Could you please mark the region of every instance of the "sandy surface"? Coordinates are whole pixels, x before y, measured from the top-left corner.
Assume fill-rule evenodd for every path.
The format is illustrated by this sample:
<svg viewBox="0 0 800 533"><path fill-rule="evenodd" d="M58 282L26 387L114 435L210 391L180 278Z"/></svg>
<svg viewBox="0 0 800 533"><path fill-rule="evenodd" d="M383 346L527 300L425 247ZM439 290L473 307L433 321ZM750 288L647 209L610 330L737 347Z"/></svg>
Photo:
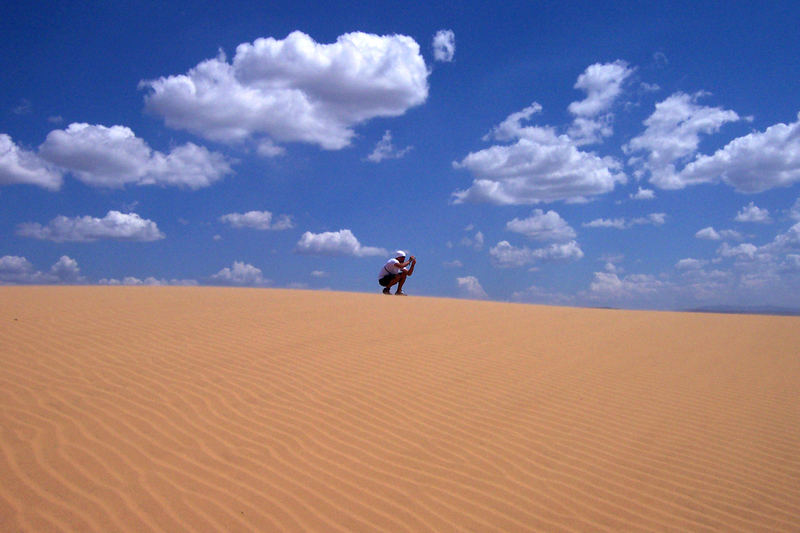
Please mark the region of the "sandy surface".
<svg viewBox="0 0 800 533"><path fill-rule="evenodd" d="M404 531L641 530L798 531L800 520L800 318L592 310L347 293L205 288L0 287L0 531Z"/></svg>

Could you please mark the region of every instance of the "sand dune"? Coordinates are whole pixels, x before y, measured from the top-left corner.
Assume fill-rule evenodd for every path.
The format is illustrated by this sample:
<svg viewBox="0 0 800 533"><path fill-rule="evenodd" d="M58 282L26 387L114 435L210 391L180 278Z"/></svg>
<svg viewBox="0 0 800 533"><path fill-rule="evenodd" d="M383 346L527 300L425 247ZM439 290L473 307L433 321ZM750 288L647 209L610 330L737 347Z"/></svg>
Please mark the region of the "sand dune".
<svg viewBox="0 0 800 533"><path fill-rule="evenodd" d="M0 531L524 531L667 530L798 531L800 516L800 318L573 309L439 299L325 292L202 288L3 287L0 298Z"/></svg>

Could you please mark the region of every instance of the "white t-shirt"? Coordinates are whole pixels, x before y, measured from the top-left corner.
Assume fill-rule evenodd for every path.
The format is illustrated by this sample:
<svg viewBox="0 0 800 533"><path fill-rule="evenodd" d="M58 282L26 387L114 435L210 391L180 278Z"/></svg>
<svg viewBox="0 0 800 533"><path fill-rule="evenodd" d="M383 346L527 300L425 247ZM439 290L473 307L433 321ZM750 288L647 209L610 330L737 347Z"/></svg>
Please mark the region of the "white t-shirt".
<svg viewBox="0 0 800 533"><path fill-rule="evenodd" d="M393 258L387 261L381 269L378 276L379 279L389 274L396 275L402 272L402 268L399 267L400 262L397 259Z"/></svg>

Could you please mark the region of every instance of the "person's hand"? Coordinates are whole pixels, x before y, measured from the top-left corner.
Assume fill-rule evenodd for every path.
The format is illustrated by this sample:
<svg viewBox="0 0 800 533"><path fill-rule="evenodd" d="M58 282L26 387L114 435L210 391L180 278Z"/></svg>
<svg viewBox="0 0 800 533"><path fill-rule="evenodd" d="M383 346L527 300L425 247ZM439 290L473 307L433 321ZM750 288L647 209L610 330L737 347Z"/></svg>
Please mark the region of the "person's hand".
<svg viewBox="0 0 800 533"><path fill-rule="evenodd" d="M413 256L410 256L410 258L411 262L415 263L416 261L415 256L411 255Z"/></svg>

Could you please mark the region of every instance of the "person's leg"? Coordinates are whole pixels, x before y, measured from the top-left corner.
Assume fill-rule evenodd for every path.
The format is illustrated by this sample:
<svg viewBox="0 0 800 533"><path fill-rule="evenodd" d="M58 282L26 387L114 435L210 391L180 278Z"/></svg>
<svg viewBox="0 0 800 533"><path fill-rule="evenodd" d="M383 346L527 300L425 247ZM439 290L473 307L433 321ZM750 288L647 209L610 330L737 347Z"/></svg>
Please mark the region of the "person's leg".
<svg viewBox="0 0 800 533"><path fill-rule="evenodd" d="M396 292L397 293L402 292L402 288L404 284L407 277L407 273L401 273L396 277L396 281L392 284L397 283L398 285Z"/></svg>

